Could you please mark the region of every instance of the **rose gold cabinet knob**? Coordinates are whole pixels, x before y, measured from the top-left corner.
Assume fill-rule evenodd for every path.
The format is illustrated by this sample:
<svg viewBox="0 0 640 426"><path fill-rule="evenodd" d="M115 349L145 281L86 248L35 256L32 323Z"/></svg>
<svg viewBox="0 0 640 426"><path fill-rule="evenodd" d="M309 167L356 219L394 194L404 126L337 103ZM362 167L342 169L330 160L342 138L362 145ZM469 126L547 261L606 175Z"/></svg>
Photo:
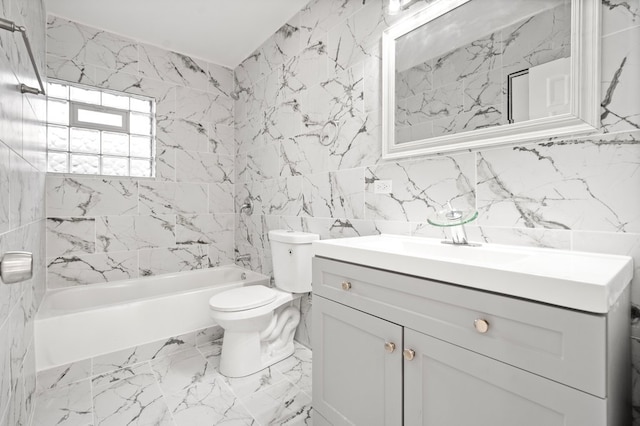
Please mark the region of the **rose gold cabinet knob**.
<svg viewBox="0 0 640 426"><path fill-rule="evenodd" d="M483 319L476 319L474 322L474 327L476 331L482 334L486 333L489 329L489 322Z"/></svg>
<svg viewBox="0 0 640 426"><path fill-rule="evenodd" d="M404 359L408 360L409 361L413 360L415 356L415 351L412 349L404 349L403 353Z"/></svg>
<svg viewBox="0 0 640 426"><path fill-rule="evenodd" d="M350 282L346 281L343 281L341 285L343 290L347 291L351 289L352 286Z"/></svg>
<svg viewBox="0 0 640 426"><path fill-rule="evenodd" d="M394 351L396 346L395 345L393 342L385 342L384 346L386 351L389 353L395 352Z"/></svg>

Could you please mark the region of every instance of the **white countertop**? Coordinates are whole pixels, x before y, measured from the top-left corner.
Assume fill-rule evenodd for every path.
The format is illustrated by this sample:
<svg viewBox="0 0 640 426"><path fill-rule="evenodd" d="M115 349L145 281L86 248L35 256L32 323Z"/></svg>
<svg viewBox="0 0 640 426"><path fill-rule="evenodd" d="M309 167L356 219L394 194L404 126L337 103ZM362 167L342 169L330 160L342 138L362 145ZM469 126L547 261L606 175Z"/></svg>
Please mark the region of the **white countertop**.
<svg viewBox="0 0 640 426"><path fill-rule="evenodd" d="M460 285L589 312L606 313L613 306L633 278L633 259L627 256L608 255L582 252L490 244L483 244L479 247L444 244L438 239L389 235L384 235L326 240L313 242L314 255Z"/></svg>

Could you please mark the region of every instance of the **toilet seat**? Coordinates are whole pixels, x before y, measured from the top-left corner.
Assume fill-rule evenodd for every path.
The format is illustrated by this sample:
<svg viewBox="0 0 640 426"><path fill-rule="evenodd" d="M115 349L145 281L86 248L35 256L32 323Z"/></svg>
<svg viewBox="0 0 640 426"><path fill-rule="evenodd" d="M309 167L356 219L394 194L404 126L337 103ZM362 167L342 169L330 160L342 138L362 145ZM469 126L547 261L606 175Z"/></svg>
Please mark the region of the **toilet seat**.
<svg viewBox="0 0 640 426"><path fill-rule="evenodd" d="M236 288L219 293L214 295L210 298L209 303L211 308L221 312L235 312L248 310L267 305L275 300L279 293L271 288L261 285L248 286Z"/></svg>

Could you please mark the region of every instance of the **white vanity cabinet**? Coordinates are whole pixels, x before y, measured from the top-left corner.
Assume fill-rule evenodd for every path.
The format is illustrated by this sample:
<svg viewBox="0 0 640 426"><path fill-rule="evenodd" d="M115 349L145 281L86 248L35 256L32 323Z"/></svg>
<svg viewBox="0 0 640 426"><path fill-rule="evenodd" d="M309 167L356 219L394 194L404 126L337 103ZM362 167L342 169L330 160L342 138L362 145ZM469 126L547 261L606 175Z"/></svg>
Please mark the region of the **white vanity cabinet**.
<svg viewBox="0 0 640 426"><path fill-rule="evenodd" d="M383 270L315 256L313 267L313 406L318 415L313 423L343 425L518 426L622 426L630 423L629 294L628 287L607 314L589 313Z"/></svg>

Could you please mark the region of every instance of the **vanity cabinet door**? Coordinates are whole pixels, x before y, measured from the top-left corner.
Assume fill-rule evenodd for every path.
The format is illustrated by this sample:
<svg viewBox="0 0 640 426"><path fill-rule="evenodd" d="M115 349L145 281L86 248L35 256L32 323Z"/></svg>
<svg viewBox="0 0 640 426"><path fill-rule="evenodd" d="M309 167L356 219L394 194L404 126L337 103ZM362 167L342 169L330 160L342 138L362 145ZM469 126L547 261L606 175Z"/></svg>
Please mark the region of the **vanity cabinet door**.
<svg viewBox="0 0 640 426"><path fill-rule="evenodd" d="M404 328L405 347L414 351L413 359L404 361L404 405L405 425L454 426L466 425L483 426L585 426L589 425L598 426L607 424L605 400L530 373L460 347L406 328Z"/></svg>
<svg viewBox="0 0 640 426"><path fill-rule="evenodd" d="M342 425L393 426L402 424L402 327L392 323L315 295L314 300L312 323L314 340L313 385L313 406L329 423L335 426Z"/></svg>

